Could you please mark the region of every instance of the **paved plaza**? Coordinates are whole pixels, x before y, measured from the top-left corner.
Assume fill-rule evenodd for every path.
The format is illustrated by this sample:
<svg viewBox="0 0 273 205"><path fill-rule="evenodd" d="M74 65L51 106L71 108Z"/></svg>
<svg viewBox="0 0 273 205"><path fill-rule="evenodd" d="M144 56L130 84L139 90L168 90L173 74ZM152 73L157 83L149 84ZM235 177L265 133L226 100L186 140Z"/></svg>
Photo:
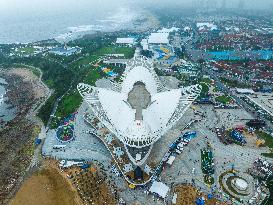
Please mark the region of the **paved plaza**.
<svg viewBox="0 0 273 205"><path fill-rule="evenodd" d="M110 162L111 158L110 154L102 142L96 137L90 134L89 133L89 128L85 122L83 117L88 107L84 102L78 112L76 116L75 131L75 138L72 142L63 143L59 142L56 137L56 130L49 130L45 141L43 147L42 151L44 156L49 156L61 160L63 159L68 160L76 160L87 161L92 162L90 161L97 160L103 162ZM65 147L60 149L54 149L54 145L65 145Z"/></svg>

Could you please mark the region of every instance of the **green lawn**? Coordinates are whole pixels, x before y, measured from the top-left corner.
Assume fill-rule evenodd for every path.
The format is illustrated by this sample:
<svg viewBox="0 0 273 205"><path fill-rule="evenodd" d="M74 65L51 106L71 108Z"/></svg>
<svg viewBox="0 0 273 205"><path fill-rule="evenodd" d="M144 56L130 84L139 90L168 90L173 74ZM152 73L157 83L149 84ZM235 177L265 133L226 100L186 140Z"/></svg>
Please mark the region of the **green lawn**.
<svg viewBox="0 0 273 205"><path fill-rule="evenodd" d="M59 125L59 120L61 120L65 117L74 112L78 109L82 102L82 98L77 90L78 89L73 89L73 90L63 97L59 104L56 112L54 121L52 122L52 126L56 127L57 126ZM100 72L98 68L94 68L90 69L85 79L84 78L84 83L91 85L95 85L95 82L100 78L101 78Z"/></svg>
<svg viewBox="0 0 273 205"><path fill-rule="evenodd" d="M269 134L266 133L262 131L256 130L255 133L257 135L261 138L265 140L265 146L269 146L268 147L273 149L273 137Z"/></svg>
<svg viewBox="0 0 273 205"><path fill-rule="evenodd" d="M209 88L207 84L205 83L201 83L203 82L200 83L202 87L201 92L199 98L204 98L208 97Z"/></svg>
<svg viewBox="0 0 273 205"><path fill-rule="evenodd" d="M77 90L76 89L74 90L63 97L58 106L56 113L56 117L60 117L62 119L72 113L76 111L79 107L82 101L82 98Z"/></svg>
<svg viewBox="0 0 273 205"><path fill-rule="evenodd" d="M223 95L215 98L216 101L224 104L228 104L232 99L232 98L226 95Z"/></svg>
<svg viewBox="0 0 273 205"><path fill-rule="evenodd" d="M45 125L48 121L50 117L51 109L52 111L55 101L56 97L57 98L55 94L53 94L47 101L44 106L43 105L39 111L38 116L39 117L40 117Z"/></svg>
<svg viewBox="0 0 273 205"><path fill-rule="evenodd" d="M90 63L95 62L98 60L98 56L94 55L88 55L90 56L86 56L82 58L77 61L73 62L71 66L74 69L78 69L80 67L89 66Z"/></svg>
<svg viewBox="0 0 273 205"><path fill-rule="evenodd" d="M200 82L201 84L203 82L207 84L211 84L212 82L212 80L208 78L202 78Z"/></svg>
<svg viewBox="0 0 273 205"><path fill-rule="evenodd" d="M103 47L100 49L96 51L97 56L98 55L115 54L124 54L125 58L132 58L134 56L135 48L125 47L108 46L107 47Z"/></svg>
<svg viewBox="0 0 273 205"><path fill-rule="evenodd" d="M45 81L45 84L50 88L54 88L54 81L51 79L49 79Z"/></svg>
<svg viewBox="0 0 273 205"><path fill-rule="evenodd" d="M265 146L269 147L269 148L273 149L273 137L270 135L262 131L257 130L254 132L258 135L257 136L265 140ZM266 157L273 158L273 152L269 153L262 153L262 155Z"/></svg>
<svg viewBox="0 0 273 205"><path fill-rule="evenodd" d="M27 55L32 54L37 50L35 48L31 47L26 47L22 48L19 48L18 51L19 53L26 54Z"/></svg>
<svg viewBox="0 0 273 205"><path fill-rule="evenodd" d="M271 153L262 153L262 154L264 157L273 158L273 152Z"/></svg>
<svg viewBox="0 0 273 205"><path fill-rule="evenodd" d="M84 81L84 83L91 85L95 85L95 83L100 77L101 79L101 75L100 72L98 68L93 68L92 70L91 68L87 75Z"/></svg>

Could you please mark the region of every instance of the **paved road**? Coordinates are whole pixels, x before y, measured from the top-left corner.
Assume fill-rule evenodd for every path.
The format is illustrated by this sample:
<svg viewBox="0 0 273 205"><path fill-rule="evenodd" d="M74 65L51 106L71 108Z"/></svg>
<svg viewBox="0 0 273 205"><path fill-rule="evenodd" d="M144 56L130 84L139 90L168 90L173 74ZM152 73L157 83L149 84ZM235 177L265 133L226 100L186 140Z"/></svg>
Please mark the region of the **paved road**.
<svg viewBox="0 0 273 205"><path fill-rule="evenodd" d="M207 73L214 79L217 86L222 90L229 94L237 103L237 104L248 112L254 117L252 118L260 118L266 122L266 125L265 130L271 133L273 129L273 127L272 123L263 117L260 116L255 109L251 107L244 101L237 96L228 88L222 83L217 75L211 70L207 70Z"/></svg>

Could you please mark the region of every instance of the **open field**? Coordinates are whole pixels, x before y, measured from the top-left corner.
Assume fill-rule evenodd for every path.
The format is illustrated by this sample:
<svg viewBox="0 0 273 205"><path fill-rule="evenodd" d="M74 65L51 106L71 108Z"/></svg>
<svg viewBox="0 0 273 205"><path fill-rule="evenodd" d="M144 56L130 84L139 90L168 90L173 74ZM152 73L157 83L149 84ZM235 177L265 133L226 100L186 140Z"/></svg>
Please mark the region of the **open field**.
<svg viewBox="0 0 273 205"><path fill-rule="evenodd" d="M46 160L40 170L36 172L25 181L16 195L11 201L9 205L34 205L38 204L43 205L77 205L88 204L102 205L104 204L111 205L117 204L114 193L110 188L106 176L99 167L93 164L87 169L82 169L78 167L73 167L61 170L58 166L58 161Z"/></svg>
<svg viewBox="0 0 273 205"><path fill-rule="evenodd" d="M209 88L207 84L205 83L201 83L202 88L199 98L204 98L208 97Z"/></svg>
<svg viewBox="0 0 273 205"><path fill-rule="evenodd" d="M64 179L55 168L50 167L46 167L32 175L30 178L25 181L18 192L15 197L11 202L10 205L33 205L37 204L42 205L78 205L82 204L77 195L76 191L72 189L71 185L67 182L65 178Z"/></svg>
<svg viewBox="0 0 273 205"><path fill-rule="evenodd" d="M89 55L85 56L74 62L70 65L72 69L76 70L75 71L80 68L85 67L92 66L90 65L94 64L94 62L98 60L98 56L94 55Z"/></svg>

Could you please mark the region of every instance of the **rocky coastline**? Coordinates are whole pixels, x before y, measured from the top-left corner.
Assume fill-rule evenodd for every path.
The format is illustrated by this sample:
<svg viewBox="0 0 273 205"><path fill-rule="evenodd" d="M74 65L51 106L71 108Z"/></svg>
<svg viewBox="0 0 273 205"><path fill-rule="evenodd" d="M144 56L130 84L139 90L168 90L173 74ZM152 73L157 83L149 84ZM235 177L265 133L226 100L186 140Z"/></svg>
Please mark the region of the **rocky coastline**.
<svg viewBox="0 0 273 205"><path fill-rule="evenodd" d="M37 101L43 96L44 92L39 93L37 94L36 86L40 83L38 78L30 70L18 68L20 69L16 69L0 70L0 76L8 83L5 85L6 91L7 103L13 107L16 107L17 112L15 118L10 121L8 121L0 131L0 204L7 204L9 200L13 196L17 189L18 185L23 177L31 161L34 148L34 140L39 132L39 125L27 117L31 109Z"/></svg>

